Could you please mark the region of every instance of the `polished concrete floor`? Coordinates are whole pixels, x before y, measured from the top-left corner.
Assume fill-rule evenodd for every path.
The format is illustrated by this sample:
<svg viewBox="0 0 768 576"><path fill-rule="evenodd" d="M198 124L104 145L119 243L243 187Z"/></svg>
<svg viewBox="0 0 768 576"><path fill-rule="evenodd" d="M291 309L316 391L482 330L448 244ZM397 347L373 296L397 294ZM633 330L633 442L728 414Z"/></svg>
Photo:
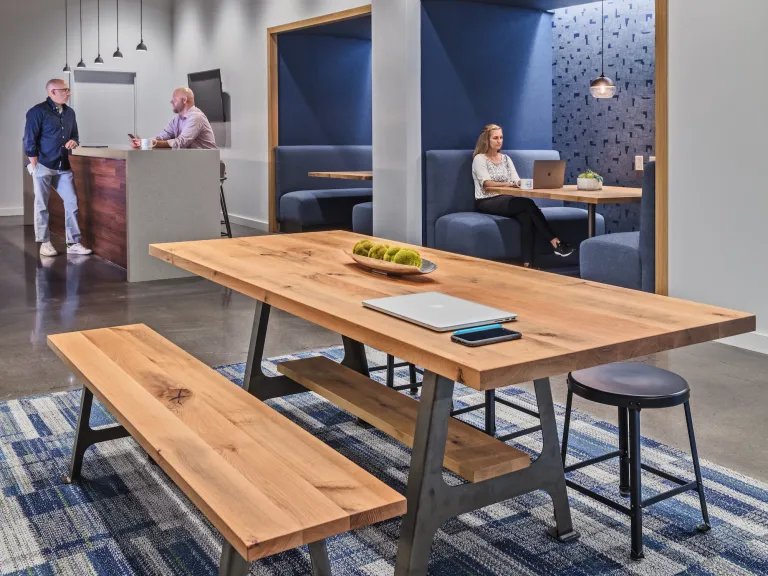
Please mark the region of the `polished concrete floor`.
<svg viewBox="0 0 768 576"><path fill-rule="evenodd" d="M253 301L200 278L136 284L126 284L124 271L97 258L61 256L41 262L31 229L21 226L18 218L0 218L0 400L75 388L77 383L46 345L47 334L131 323L145 323L209 365L242 362L246 355L253 316ZM709 343L637 360L653 363L680 373L692 386L692 407L700 455L715 463L768 482L768 449L764 446L768 433L768 357L717 343ZM339 344L341 337L284 313L274 311L265 354L274 355ZM687 450L684 412L679 409L644 411L642 418L643 435ZM574 407L614 422L615 410L575 399ZM556 402L565 403L564 376L552 379ZM235 226L236 235L251 235L255 231Z"/></svg>

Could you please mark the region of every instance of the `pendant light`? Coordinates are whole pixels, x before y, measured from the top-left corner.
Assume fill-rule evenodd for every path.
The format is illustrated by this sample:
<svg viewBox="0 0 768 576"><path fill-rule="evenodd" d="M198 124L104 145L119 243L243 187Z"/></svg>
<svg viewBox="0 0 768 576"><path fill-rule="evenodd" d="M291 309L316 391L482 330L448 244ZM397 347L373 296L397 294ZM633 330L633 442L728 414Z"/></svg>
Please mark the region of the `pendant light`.
<svg viewBox="0 0 768 576"><path fill-rule="evenodd" d="M68 73L72 72L71 68L68 63L68 0L64 0L65 6L65 67L63 68L63 72Z"/></svg>
<svg viewBox="0 0 768 576"><path fill-rule="evenodd" d="M94 62L95 64L99 65L103 65L104 61L100 53L100 0L97 0L97 39L98 53L97 57Z"/></svg>
<svg viewBox="0 0 768 576"><path fill-rule="evenodd" d="M80 0L80 38L81 58L79 63L77 64L77 68L87 68L83 58L83 40L82 17L82 0Z"/></svg>
<svg viewBox="0 0 768 576"><path fill-rule="evenodd" d="M143 0L140 0L140 21L141 39L139 43L136 48L137 51L142 51L146 52L148 50L146 45L144 44L143 35Z"/></svg>
<svg viewBox="0 0 768 576"><path fill-rule="evenodd" d="M119 47L119 0L116 0L116 27L117 31L116 36L117 46L116 50L113 55L113 58L123 59L123 55Z"/></svg>
<svg viewBox="0 0 768 576"><path fill-rule="evenodd" d="M605 99L612 98L616 91L616 85L612 80L604 75L604 0L601 1L601 38L602 46L601 50L602 70L600 77L590 83L590 91L592 96L599 99Z"/></svg>

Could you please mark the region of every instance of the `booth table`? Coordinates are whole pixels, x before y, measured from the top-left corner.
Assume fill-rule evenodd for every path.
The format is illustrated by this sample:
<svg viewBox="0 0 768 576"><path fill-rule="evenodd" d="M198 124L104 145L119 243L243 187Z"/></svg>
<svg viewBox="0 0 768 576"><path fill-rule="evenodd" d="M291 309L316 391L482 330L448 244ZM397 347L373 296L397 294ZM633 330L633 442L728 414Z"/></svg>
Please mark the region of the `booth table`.
<svg viewBox="0 0 768 576"><path fill-rule="evenodd" d="M340 171L338 172L309 172L308 176L317 178L338 179L350 180L373 181L373 171Z"/></svg>
<svg viewBox="0 0 768 576"><path fill-rule="evenodd" d="M513 196L557 200L586 203L588 207L588 238L594 237L596 232L596 204L628 203L640 203L642 196L642 188L637 188L610 186L605 186L599 191L586 191L578 190L576 185L567 185L560 189L531 189L527 190L519 188L499 187L489 187L487 191L491 193Z"/></svg>
<svg viewBox="0 0 768 576"><path fill-rule="evenodd" d="M757 324L754 315L420 247L420 253L440 267L431 275L406 278L384 277L367 272L345 257L357 241L368 237L342 231L152 245L149 250L153 256L253 298L257 304L244 381L245 388L262 400L303 392L307 389L286 376L268 377L260 370L271 305L344 336L345 366L368 376L364 344L424 368L423 388L417 410L407 493L408 510L402 524L395 575L426 575L434 534L447 519L536 490L545 490L553 500L556 524L549 533L562 541L579 537L572 525L549 377L582 369L753 331ZM442 469L447 453L454 383L458 382L482 392L533 380L541 421L543 449L537 459L465 484L450 486L443 481ZM361 306L366 299L428 291L440 292L519 314L515 329L523 333L523 339L472 349L451 342L451 333L438 333ZM372 389L369 378L361 378L358 390ZM456 452L452 438L448 450ZM512 448L494 440L500 448Z"/></svg>

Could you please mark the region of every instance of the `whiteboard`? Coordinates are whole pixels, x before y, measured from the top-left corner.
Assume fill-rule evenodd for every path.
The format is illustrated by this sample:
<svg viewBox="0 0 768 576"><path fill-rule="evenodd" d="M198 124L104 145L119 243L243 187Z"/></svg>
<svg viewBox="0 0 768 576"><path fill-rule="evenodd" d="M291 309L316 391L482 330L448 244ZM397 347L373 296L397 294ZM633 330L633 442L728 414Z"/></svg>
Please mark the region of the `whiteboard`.
<svg viewBox="0 0 768 576"><path fill-rule="evenodd" d="M108 146L125 145L127 141L127 134L136 132L136 93L135 74L120 72L96 71L75 71L75 78L72 104L77 116L81 144L85 146Z"/></svg>

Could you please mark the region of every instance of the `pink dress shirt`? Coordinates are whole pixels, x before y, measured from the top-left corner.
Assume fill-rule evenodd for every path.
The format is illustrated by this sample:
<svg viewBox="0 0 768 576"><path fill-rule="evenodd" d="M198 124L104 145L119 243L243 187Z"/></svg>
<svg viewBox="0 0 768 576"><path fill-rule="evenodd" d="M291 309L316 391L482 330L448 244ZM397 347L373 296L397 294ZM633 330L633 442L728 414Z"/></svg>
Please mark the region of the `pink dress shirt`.
<svg viewBox="0 0 768 576"><path fill-rule="evenodd" d="M193 107L184 115L180 114L174 117L162 133L155 138L158 140L167 141L171 148L176 149L216 149L215 137L210 124L204 113L198 107Z"/></svg>

